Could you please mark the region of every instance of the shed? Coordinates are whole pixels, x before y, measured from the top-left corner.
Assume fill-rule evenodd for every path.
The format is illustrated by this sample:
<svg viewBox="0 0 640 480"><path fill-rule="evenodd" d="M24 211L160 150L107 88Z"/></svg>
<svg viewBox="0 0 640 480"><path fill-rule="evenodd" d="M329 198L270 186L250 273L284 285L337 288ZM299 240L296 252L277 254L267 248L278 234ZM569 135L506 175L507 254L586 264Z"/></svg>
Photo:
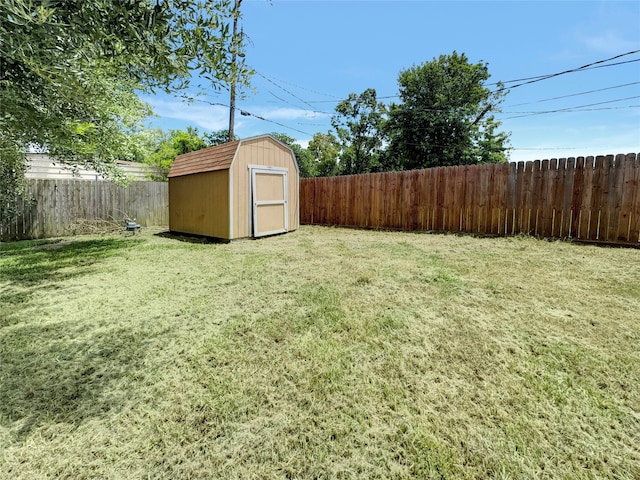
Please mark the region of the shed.
<svg viewBox="0 0 640 480"><path fill-rule="evenodd" d="M265 135L236 141L180 155L175 160L169 173L169 227L172 232L200 235L228 240L277 234L295 230L299 227L299 171L294 154L290 148L269 135Z"/></svg>

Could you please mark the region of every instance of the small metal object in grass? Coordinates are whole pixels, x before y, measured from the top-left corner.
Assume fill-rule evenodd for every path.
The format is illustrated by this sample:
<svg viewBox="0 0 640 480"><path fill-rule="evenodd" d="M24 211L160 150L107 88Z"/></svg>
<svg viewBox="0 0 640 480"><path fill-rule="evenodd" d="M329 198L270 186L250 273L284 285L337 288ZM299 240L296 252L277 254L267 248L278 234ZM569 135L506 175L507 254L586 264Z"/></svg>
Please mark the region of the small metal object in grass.
<svg viewBox="0 0 640 480"><path fill-rule="evenodd" d="M130 220L132 219L126 219L125 230L126 232L130 232L134 235L141 227L141 225L136 222L136 219Z"/></svg>

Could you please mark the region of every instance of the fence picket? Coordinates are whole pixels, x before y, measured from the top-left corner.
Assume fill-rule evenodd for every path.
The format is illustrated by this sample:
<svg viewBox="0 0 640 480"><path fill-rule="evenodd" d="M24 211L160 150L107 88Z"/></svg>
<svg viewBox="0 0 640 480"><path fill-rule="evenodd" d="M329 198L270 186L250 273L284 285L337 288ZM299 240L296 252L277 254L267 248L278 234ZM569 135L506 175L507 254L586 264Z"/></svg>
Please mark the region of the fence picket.
<svg viewBox="0 0 640 480"><path fill-rule="evenodd" d="M640 155L628 154L504 164L475 166L441 167L426 170L308 179L302 179L300 187L300 219L302 224L338 225L409 230L457 231L505 235L523 233L546 237L565 237L624 244L640 244ZM168 190L166 182L135 182L126 189L109 183L75 180L28 180L24 198L15 200L24 213L0 228L1 240L57 236L69 233L73 225L132 217L145 226L168 224Z"/></svg>
<svg viewBox="0 0 640 480"><path fill-rule="evenodd" d="M119 187L111 183L82 180L59 180L29 179L26 184L24 197L15 200L21 214L2 227L0 237L3 241L54 237L82 231L87 225L94 225L102 221L121 222L126 214L134 216L143 226L164 225L168 224L168 184L160 182L134 182L128 188Z"/></svg>
<svg viewBox="0 0 640 480"><path fill-rule="evenodd" d="M631 230L632 222L633 200L635 171L635 157L628 155L626 156L622 155L621 160L622 180L620 186L620 204L619 221L617 233L617 240L629 242L632 237Z"/></svg>
<svg viewBox="0 0 640 480"><path fill-rule="evenodd" d="M640 243L640 155L637 155L635 163L635 173L633 183L633 187L632 214L631 224L630 241Z"/></svg>
<svg viewBox="0 0 640 480"><path fill-rule="evenodd" d="M411 230L455 231L505 235L524 233L544 237L573 238L621 243L638 243L640 235L640 160L636 154L629 155L568 158L494 165L440 167L424 170L310 179L302 179L300 191L301 222L328 225L346 225L360 227Z"/></svg>

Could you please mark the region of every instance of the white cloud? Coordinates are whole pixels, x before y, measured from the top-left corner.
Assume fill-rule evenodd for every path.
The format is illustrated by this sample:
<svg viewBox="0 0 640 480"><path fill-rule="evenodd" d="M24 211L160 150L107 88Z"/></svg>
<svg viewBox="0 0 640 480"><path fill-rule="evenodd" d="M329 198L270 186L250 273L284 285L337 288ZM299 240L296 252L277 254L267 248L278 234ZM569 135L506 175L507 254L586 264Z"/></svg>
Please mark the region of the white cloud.
<svg viewBox="0 0 640 480"><path fill-rule="evenodd" d="M310 120L329 117L330 115L325 113L302 109L294 108L281 108L259 107L247 108L250 113L263 117L269 120L285 121L298 120Z"/></svg>
<svg viewBox="0 0 640 480"><path fill-rule="evenodd" d="M625 52L637 49L639 47L638 42L624 38L618 31L605 31L600 33L586 35L583 33L579 34L579 41L591 50L599 53L608 54L624 53Z"/></svg>
<svg viewBox="0 0 640 480"><path fill-rule="evenodd" d="M166 118L184 121L191 125L214 131L220 130L228 128L228 108L221 106L196 103L183 102L178 100L164 100L153 97L149 97L145 99L152 107L155 113L161 117Z"/></svg>

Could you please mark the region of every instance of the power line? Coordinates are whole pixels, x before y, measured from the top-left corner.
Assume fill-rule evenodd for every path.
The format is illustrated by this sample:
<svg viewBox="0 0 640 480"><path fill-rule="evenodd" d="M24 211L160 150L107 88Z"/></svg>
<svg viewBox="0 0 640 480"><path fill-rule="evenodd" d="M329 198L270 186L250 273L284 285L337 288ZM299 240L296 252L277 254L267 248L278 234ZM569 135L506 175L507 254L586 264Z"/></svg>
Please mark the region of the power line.
<svg viewBox="0 0 640 480"><path fill-rule="evenodd" d="M296 132L301 133L305 135L313 136L314 134L300 130L278 122L263 117L243 110L240 110L241 115L246 116L250 116L266 122L271 123Z"/></svg>
<svg viewBox="0 0 640 480"><path fill-rule="evenodd" d="M630 83L608 87L582 92L560 96L549 98L537 100L536 101L517 104L506 106L505 108L515 107L520 106L551 101L556 100L578 96L610 90L640 84L640 82L634 82Z"/></svg>
<svg viewBox="0 0 640 480"><path fill-rule="evenodd" d="M492 83L486 85L493 85L522 82L507 88L511 89L571 73L598 68L603 68L640 61L637 59L613 63L607 63L613 60L640 52L640 50L635 50L590 63L582 66L550 74ZM589 107L632 99L640 98L636 96L603 102L545 111L521 112L501 112L497 110L487 110L495 113L518 114L514 116L503 118L503 120L554 113L588 111L627 108L638 108L637 104L620 107L598 108L590 109ZM327 100L323 101L309 101L305 100L279 84L264 74L256 71L256 74L294 98L311 108L310 112L314 114L332 115L335 113L316 110L311 103L335 103L340 101ZM640 82L632 82L623 85L619 85L540 100L528 103L534 103L550 101L604 91L639 84ZM307 135L312 134L240 109L242 116L250 116L266 122L272 123L281 127ZM230 105L196 99L198 101L231 109ZM452 112L452 109L422 109L423 111L440 112ZM269 93L282 102L295 106L295 105L269 91ZM388 96L377 96L378 100L396 98L401 95L390 95ZM299 88L321 94L321 93L292 84L290 84ZM499 91L508 89L503 86ZM525 103L513 106L527 105ZM304 108L305 111L310 111ZM323 94L329 96L333 95Z"/></svg>
<svg viewBox="0 0 640 480"><path fill-rule="evenodd" d="M283 87L263 74L256 71L255 73L267 81L283 91L304 104L311 108L311 113L315 114L319 113L322 114L326 114L329 112L324 112L315 110L315 107L305 100L291 92L291 91ZM297 106L277 96L269 91L274 97L285 103L295 106Z"/></svg>
<svg viewBox="0 0 640 480"><path fill-rule="evenodd" d="M267 81L288 94L300 101L311 108L312 109L314 108L312 104L311 106L308 102L301 98L297 96L285 88L279 85L259 72L256 71L255 73Z"/></svg>
<svg viewBox="0 0 640 480"><path fill-rule="evenodd" d="M277 125L281 127L301 133L306 135L313 136L314 134L297 129L273 120L268 119L256 114L247 111L239 108L234 108L243 116L248 116L270 123ZM181 97L186 99L190 101L194 101L208 104L214 106L219 106L224 107L230 109L230 105L219 102L213 102L206 100L200 99L196 99L182 95Z"/></svg>
<svg viewBox="0 0 640 480"><path fill-rule="evenodd" d="M595 67L597 65L608 62L612 60L640 52L640 50L635 50L604 59L600 60L575 68L570 69L555 73L525 78L504 81L487 84L488 85L494 85L520 82L524 83L507 87L511 89L524 85L541 81L563 75L593 68L601 68L640 61L640 59L633 60Z"/></svg>
<svg viewBox="0 0 640 480"><path fill-rule="evenodd" d="M545 76L535 80L532 80L518 84L507 87L503 87L495 91L497 92L514 89L515 88L553 78L570 73L589 70L597 68L602 68L615 66L625 64L632 63L640 61L639 59L632 60L605 65L598 66L594 66L589 68L581 67L574 69ZM497 83L492 84L487 85L497 85Z"/></svg>
<svg viewBox="0 0 640 480"><path fill-rule="evenodd" d="M519 113L519 115L503 118L503 120L527 117L553 113L569 113L585 111L590 111L611 109L615 108L589 109L589 107L629 100L640 98L640 96L633 96L624 98L589 104L552 110L532 112L501 112L507 114ZM621 108L634 108L639 107L636 105L628 105L630 106L618 107Z"/></svg>
<svg viewBox="0 0 640 480"><path fill-rule="evenodd" d="M606 59L602 59L582 66L554 73L523 78L496 82L486 84L486 86L498 85L500 84L504 85L509 83L522 82L522 83L498 89L496 92L515 88L571 73L599 68L606 68L640 61L640 59L636 59L602 65L615 59L634 54L639 53L640 50L629 51ZM398 98L402 95L397 94L393 95L377 96L377 99L387 99ZM327 100L325 101L315 101L311 103L334 103L334 101ZM635 82L635 84L640 82Z"/></svg>
<svg viewBox="0 0 640 480"><path fill-rule="evenodd" d="M271 123L290 130L310 136L313 136L314 134L300 130L278 122L263 117L241 109L235 109L239 111L242 116L249 116L266 122ZM514 151L529 151L576 150L587 149L592 147L543 147L539 148L533 147L516 147L510 146L505 150ZM191 101L196 101L215 106L221 106L227 108L231 107L227 104L192 98L183 95L182 97ZM609 107L612 108L640 108L640 105L631 105L633 106L619 107ZM452 145L431 145L434 147L444 148ZM598 109L591 109L594 110L605 110L610 108L600 108ZM630 97L633 98L640 98L640 97ZM543 112L535 112L539 114Z"/></svg>
<svg viewBox="0 0 640 480"><path fill-rule="evenodd" d="M277 78L273 76L260 73L255 69L253 70L262 77L268 80L265 76L282 83L313 93L324 96L328 97L332 97L339 100L336 101L342 101L341 98L335 95L321 92L308 88Z"/></svg>

